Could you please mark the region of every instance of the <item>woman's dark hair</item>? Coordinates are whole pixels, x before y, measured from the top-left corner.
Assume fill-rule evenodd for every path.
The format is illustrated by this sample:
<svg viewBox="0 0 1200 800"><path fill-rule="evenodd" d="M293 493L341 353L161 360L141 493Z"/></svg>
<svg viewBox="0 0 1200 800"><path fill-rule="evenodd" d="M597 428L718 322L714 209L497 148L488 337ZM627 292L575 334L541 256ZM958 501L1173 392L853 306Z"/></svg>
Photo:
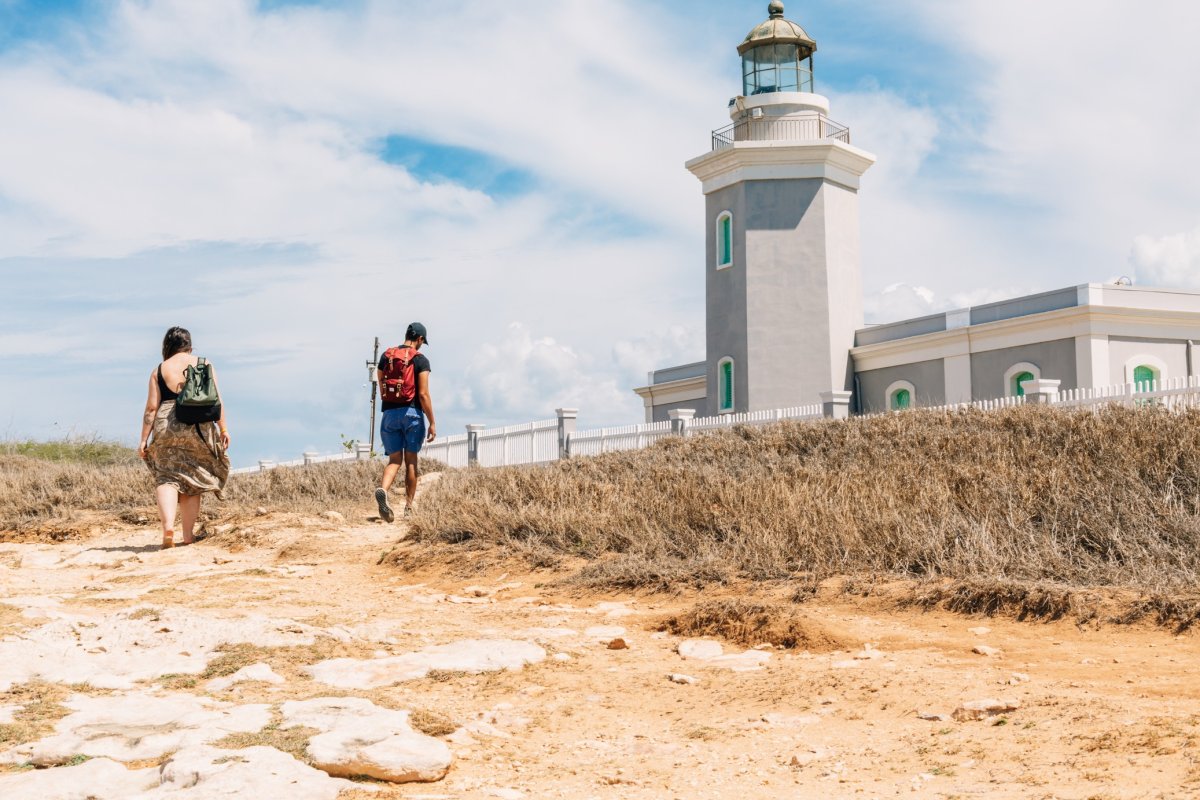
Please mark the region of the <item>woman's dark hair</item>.
<svg viewBox="0 0 1200 800"><path fill-rule="evenodd" d="M192 350L192 342L190 333L187 329L176 326L170 328L166 333L163 340L162 352L164 361L170 358L177 353L184 352L190 353Z"/></svg>

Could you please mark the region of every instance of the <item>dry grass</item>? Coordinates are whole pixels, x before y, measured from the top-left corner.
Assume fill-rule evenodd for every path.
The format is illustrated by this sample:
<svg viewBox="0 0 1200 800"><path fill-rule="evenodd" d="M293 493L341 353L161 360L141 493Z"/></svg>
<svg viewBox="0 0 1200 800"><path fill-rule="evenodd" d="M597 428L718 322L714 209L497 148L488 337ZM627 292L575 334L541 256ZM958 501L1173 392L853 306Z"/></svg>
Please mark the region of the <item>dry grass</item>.
<svg viewBox="0 0 1200 800"><path fill-rule="evenodd" d="M319 637L312 644L268 647L247 643L225 644L219 648L220 654L208 662L205 669L198 677L201 681L230 675L247 666L261 662L266 663L283 676L291 678L304 678L303 667L328 659L339 658L367 658L374 652L374 648L365 643L348 643L325 637Z"/></svg>
<svg viewBox="0 0 1200 800"><path fill-rule="evenodd" d="M757 603L742 599L728 599L701 602L685 613L667 618L659 628L679 636L716 636L747 646L753 646L766 643L786 648L822 652L847 649L849 645L787 606Z"/></svg>
<svg viewBox="0 0 1200 800"><path fill-rule="evenodd" d="M224 749L237 750L258 746L271 747L288 754L305 763L313 763L307 752L307 745L310 738L319 734L319 730L300 726L284 729L280 727L282 720L277 713L277 719L260 731L251 733L232 733L213 743L213 746Z"/></svg>
<svg viewBox="0 0 1200 800"><path fill-rule="evenodd" d="M0 541L35 538L54 541L77 537L100 522L120 520L128 524L149 524L157 520L150 471L140 463L133 464L43 459L24 455L0 454ZM332 509L348 516L374 507L372 491L378 483L383 464L377 462L330 462L303 468L282 468L263 473L233 476L226 487L224 503L205 501L201 517L206 520L252 516L260 506L268 510L315 514ZM422 472L443 471L446 466L428 459L422 463Z"/></svg>
<svg viewBox="0 0 1200 800"><path fill-rule="evenodd" d="M776 425L666 441L648 449L560 463L538 469L467 470L448 475L430 490L412 523L417 540L520 553L551 552L593 560L587 578L622 585L660 586L689 580L770 579L797 576L861 575L1123 588L1171 597L1195 587L1200 571L1200 412L1173 414L1155 408L1079 411L1026 407L999 412L914 412L840 422Z"/></svg>
<svg viewBox="0 0 1200 800"><path fill-rule="evenodd" d="M14 714L14 722L0 725L0 745L16 745L38 740L52 732L54 722L66 716L70 711L60 703L67 698L69 692L64 686L36 681L10 687L8 692L0 693L0 705L18 705L22 708Z"/></svg>
<svg viewBox="0 0 1200 800"><path fill-rule="evenodd" d="M418 708L411 711L410 724L416 730L427 735L437 737L448 735L458 729L458 725L448 716L436 711Z"/></svg>

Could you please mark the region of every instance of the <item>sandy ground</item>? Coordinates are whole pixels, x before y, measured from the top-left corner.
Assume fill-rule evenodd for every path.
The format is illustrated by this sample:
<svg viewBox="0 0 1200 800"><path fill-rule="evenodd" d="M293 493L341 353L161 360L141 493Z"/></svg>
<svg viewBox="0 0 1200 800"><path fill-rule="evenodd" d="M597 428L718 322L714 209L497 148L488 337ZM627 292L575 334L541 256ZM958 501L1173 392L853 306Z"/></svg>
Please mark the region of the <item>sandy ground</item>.
<svg viewBox="0 0 1200 800"><path fill-rule="evenodd" d="M78 635L124 620L166 620L156 634L177 637L170 653L128 642L129 661L100 645L61 655L63 659L109 658L95 668L124 687L84 687L78 675L57 675L65 690L108 696L127 694L199 695L234 704L268 704L274 713L285 700L354 695L394 709L422 710L447 719L453 766L442 781L399 785L366 782L342 795L417 798L834 798L849 797L1200 798L1200 678L1197 636L1143 627L1078 627L1072 623L1029 623L887 608L876 600L818 599L801 607L810 620L846 644L834 653L770 650L760 668L681 658L679 637L657 632L657 621L702 599L696 595L597 595L565 589L556 573L490 569L467 578L442 569L411 572L377 563L404 533L404 526L358 521L298 521L266 515L257 545L232 550L217 537L200 545L159 552L153 529L108 529L83 542L0 545L0 645L19 648L43 626L70 623ZM389 686L347 691L316 683L303 666L330 657L383 658L468 639L508 639L539 644L547 659L522 669L478 674L446 669ZM219 690L196 676L216 645L209 624L273 624L271 636L329 636L335 647L288 647L247 629L258 659L270 664L285 683L250 681ZM19 669L11 648L0 667L0 689L33 673L54 678L55 655ZM966 702L992 698L1018 707L974 722L954 720L951 714ZM0 767L0 798L7 781L31 772L19 763ZM19 699L0 693L0 723L19 709ZM972 652L978 644L1001 651L991 656ZM696 683L672 683L671 674L692 676ZM183 670L170 659L194 659ZM162 758L127 765L154 767ZM745 650L725 641L726 654ZM619 636L628 648L608 649Z"/></svg>

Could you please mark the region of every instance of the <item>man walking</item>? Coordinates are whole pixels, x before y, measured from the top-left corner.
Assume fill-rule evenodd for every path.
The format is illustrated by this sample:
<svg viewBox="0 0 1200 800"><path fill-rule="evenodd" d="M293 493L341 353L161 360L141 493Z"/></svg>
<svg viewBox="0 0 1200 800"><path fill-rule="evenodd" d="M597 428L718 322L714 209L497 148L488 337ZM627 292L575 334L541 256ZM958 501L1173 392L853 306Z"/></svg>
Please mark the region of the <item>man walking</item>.
<svg viewBox="0 0 1200 800"><path fill-rule="evenodd" d="M377 378L382 402L381 439L389 460L384 469L381 485L375 492L380 517L387 522L394 521L394 514L388 502L388 493L401 467L405 468L406 503L403 516L411 516L418 480L418 455L423 443L433 441L436 435L434 413L429 390L430 361L418 350L428 342L426 327L417 321L408 326L403 345L387 349L379 361Z"/></svg>

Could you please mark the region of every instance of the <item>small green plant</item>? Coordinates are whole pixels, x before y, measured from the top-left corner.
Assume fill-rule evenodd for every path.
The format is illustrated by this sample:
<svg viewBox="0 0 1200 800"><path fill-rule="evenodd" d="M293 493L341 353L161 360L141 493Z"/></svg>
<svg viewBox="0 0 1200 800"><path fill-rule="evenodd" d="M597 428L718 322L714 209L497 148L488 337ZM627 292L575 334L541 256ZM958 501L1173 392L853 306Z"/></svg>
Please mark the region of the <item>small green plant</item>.
<svg viewBox="0 0 1200 800"><path fill-rule="evenodd" d="M344 434L340 434L341 446L346 452L355 452L360 440L356 439L348 439Z"/></svg>

